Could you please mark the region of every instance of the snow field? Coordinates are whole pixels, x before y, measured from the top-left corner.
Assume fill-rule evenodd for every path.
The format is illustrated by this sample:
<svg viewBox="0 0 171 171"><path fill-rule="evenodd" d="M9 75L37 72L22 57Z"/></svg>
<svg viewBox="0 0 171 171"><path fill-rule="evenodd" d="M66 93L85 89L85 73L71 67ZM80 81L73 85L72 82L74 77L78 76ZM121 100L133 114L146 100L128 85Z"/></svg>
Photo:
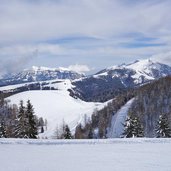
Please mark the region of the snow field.
<svg viewBox="0 0 171 171"><path fill-rule="evenodd" d="M101 103L85 102L79 99L75 99L70 96L68 91L67 90L68 86L66 83L62 86L60 82L59 86L60 90L49 90L28 91L20 93L19 93L8 98L11 102L13 104L19 104L20 100L24 100L25 105L27 100L30 100L35 110L35 114L39 117L42 117L48 121L47 131L44 132L46 133L40 134L40 137L46 137L50 138L55 135L54 134L55 130L57 126L60 127L64 120L66 124L68 124L72 132L74 132L75 128L76 127L78 123L83 123L84 121L84 117L86 114L89 118L90 117L95 109L101 109L107 103Z"/></svg>
<svg viewBox="0 0 171 171"><path fill-rule="evenodd" d="M170 171L171 169L170 156L171 158L171 139L136 139L125 139L91 140L34 140L12 139L0 139L0 152L1 150L0 161L1 166L0 170L5 171L72 171Z"/></svg>

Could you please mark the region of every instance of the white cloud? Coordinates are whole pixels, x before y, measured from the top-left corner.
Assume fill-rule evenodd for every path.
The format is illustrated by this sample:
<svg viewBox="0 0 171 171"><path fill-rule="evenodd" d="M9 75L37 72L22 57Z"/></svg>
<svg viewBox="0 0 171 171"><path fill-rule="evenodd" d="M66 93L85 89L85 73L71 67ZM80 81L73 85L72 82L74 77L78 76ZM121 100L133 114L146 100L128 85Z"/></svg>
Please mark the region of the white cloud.
<svg viewBox="0 0 171 171"><path fill-rule="evenodd" d="M171 66L171 51L166 52L168 53L163 53L157 54L152 56L151 59L152 59L159 62L164 63Z"/></svg>
<svg viewBox="0 0 171 171"><path fill-rule="evenodd" d="M107 65L114 65L116 61L120 61L121 64L125 58L140 58L149 56L160 53L165 53L171 49L171 17L170 12L171 0L145 0L141 1L129 0L62 0L57 1L55 0L11 0L13 1L0 0L0 54L1 66L5 66L12 61L17 61L18 65L17 64L18 69L32 60L34 62L35 58L39 55L39 62L42 66L42 58L46 56L43 65L51 62L52 66L57 60L58 64L66 66L70 63L77 63L92 64L91 61L96 62L92 65L103 67L103 62ZM160 44L164 44L160 46L129 47L123 46L132 43L136 44L137 38L146 38L144 37L157 38L153 40L146 40L145 43ZM65 38L71 38L74 37L84 37L97 38L97 41L87 40L89 41L81 41L78 38L75 42L61 43L60 40ZM57 43L43 43L51 40L59 40ZM164 59L169 62L169 58L159 57ZM29 58L30 60L23 60ZM19 61L25 61L25 63ZM28 58L31 56L35 57Z"/></svg>
<svg viewBox="0 0 171 171"><path fill-rule="evenodd" d="M68 66L68 69L73 71L81 73L88 72L91 70L87 65L83 65L75 64L76 65L72 65Z"/></svg>
<svg viewBox="0 0 171 171"><path fill-rule="evenodd" d="M171 2L169 1L161 1L153 0L153 3L146 1L138 3L131 3L131 0L128 2L132 5L129 5L118 0L77 0L73 1L69 0L59 1L30 1L24 1L16 0L14 1L4 1L1 5L1 14L0 21L1 25L0 32L1 42L14 42L18 41L21 42L25 41L28 42L57 38L70 35L78 35L76 34L98 37L109 37L113 35L118 35L131 32L140 32L147 35L162 36L171 32L170 29L170 22L171 16L169 15Z"/></svg>

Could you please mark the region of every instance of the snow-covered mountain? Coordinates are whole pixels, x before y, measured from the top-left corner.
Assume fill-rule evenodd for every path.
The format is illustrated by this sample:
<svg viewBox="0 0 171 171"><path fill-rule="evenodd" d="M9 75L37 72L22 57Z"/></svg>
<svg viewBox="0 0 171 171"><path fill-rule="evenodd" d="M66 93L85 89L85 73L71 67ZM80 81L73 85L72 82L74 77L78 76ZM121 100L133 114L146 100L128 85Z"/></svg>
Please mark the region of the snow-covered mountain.
<svg viewBox="0 0 171 171"><path fill-rule="evenodd" d="M69 79L71 80L78 79L85 76L81 73L79 73L69 70L65 68L56 68L38 67L34 66L30 69L25 69L25 70L18 73L10 74L6 75L1 79L0 80L0 86L10 85L17 84L25 83L30 82L42 81L58 79Z"/></svg>
<svg viewBox="0 0 171 171"><path fill-rule="evenodd" d="M110 67L103 70L90 77L87 77L79 81L73 82L76 87L77 91L79 91L86 100L91 101L93 100L98 101L104 101L107 99L103 96L108 96L108 99L113 97L114 94L118 94L120 90L128 89L129 88L133 88L137 86L140 86L156 79L158 79L165 76L171 75L171 67L167 65L152 61L153 60L146 59L148 60L140 60L130 64L124 64L117 66Z"/></svg>
<svg viewBox="0 0 171 171"><path fill-rule="evenodd" d="M171 75L171 67L167 65L157 62L155 62L149 59L145 59L147 60L137 60L133 63L129 64L124 64L117 66L110 67L94 75L96 76L93 77L103 77L108 76L120 78L121 82L127 87L131 86L130 85L129 83L132 83L136 85L145 83L150 81L156 79L169 75Z"/></svg>
<svg viewBox="0 0 171 171"><path fill-rule="evenodd" d="M12 74L7 76L3 79L0 79L0 85L3 90L7 90L1 86L20 84L23 84L20 86L18 85L13 87L19 88L14 92L20 92L28 90L51 89L49 88L54 86L46 86L49 81L60 79L71 79L73 87L72 89L72 93L77 96L86 101L97 101L104 102L115 97L115 95L121 93L127 89L137 87L159 78L166 76L171 75L171 67L167 65L163 64L147 59L148 60L140 60L130 64L124 64L107 68L95 74L90 76L86 76L82 74L74 72L64 68L54 69L56 68L34 67L29 70L25 70L17 74Z"/></svg>

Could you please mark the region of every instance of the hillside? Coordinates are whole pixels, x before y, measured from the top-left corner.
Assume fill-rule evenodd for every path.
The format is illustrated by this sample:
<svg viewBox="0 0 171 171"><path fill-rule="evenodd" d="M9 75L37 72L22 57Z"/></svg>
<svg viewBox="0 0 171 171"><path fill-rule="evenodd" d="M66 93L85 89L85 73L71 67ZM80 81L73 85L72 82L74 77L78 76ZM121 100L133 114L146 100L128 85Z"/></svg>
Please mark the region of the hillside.
<svg viewBox="0 0 171 171"><path fill-rule="evenodd" d="M84 119L84 115L87 115L87 117L90 117L96 107L98 109L104 107L105 103L103 104L101 103L85 102L79 99L76 99L70 96L68 91L66 90L72 86L70 81L64 80L66 81L61 81L60 83L52 84L59 90L42 90L28 91L16 94L7 98L12 102L10 103L16 104L18 105L20 100L22 100L26 103L27 100L30 100L34 107L36 115L47 119L48 123L47 131L42 135L41 136L45 137L49 137L53 136L54 133L57 126L61 126L63 120L68 124L72 131L73 133L78 123L83 123Z"/></svg>
<svg viewBox="0 0 171 171"><path fill-rule="evenodd" d="M145 136L148 137L155 137L155 130L157 122L159 118L159 115L164 114L166 114L169 120L170 125L171 127L171 77L169 76L165 78L162 78L152 83L146 85L140 88L137 92L137 94L135 100L132 105L132 106L129 111L130 114L139 116L140 119L143 124L145 132Z"/></svg>
<svg viewBox="0 0 171 171"><path fill-rule="evenodd" d="M76 133L76 137L80 138L83 137L89 137L90 133L92 134L91 137L95 138L96 136L99 138L107 138L105 137L112 138L121 137L124 129L123 125L125 121L127 115L135 116L139 118L142 125L143 125L144 135L146 137L156 137L156 130L157 122L159 119L159 115L165 114L169 120L170 128L171 126L171 75L152 82L138 88L134 91L127 91L127 92L117 96L109 103L102 109L94 112L92 116L91 121L85 127L77 125Z"/></svg>

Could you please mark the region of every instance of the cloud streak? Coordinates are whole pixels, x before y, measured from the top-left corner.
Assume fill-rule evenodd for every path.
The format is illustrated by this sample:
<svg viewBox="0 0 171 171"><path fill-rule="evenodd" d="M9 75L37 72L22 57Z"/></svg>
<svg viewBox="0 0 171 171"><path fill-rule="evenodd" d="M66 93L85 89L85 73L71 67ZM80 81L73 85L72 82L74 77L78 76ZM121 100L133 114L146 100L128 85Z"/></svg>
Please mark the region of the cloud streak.
<svg viewBox="0 0 171 171"><path fill-rule="evenodd" d="M67 68L70 70L81 73L88 72L91 70L87 65L83 65L75 64L76 65L71 65Z"/></svg>

